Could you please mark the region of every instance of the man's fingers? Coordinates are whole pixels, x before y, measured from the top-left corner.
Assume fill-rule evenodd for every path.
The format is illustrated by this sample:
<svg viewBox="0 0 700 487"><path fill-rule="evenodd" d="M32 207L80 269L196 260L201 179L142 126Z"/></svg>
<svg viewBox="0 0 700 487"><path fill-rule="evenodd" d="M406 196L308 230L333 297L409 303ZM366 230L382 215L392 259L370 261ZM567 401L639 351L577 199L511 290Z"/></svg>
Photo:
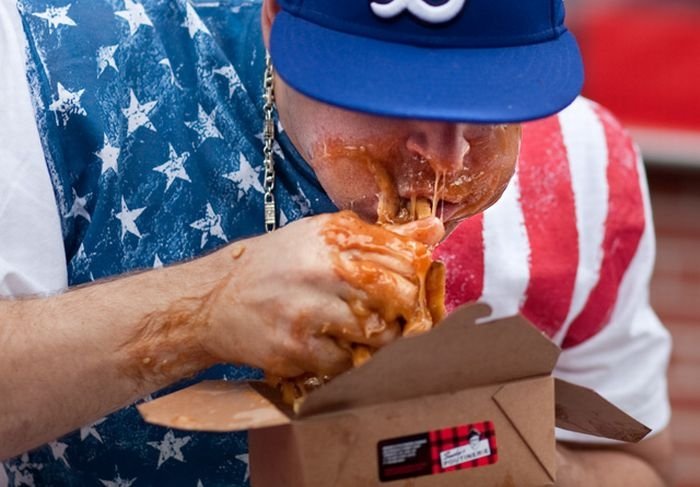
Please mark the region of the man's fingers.
<svg viewBox="0 0 700 487"><path fill-rule="evenodd" d="M334 338L327 336L316 336L310 338L308 344L308 356L300 358L299 366L303 368L307 371L322 376L334 376L339 374L352 367L352 357L349 351L340 347Z"/></svg>
<svg viewBox="0 0 700 487"><path fill-rule="evenodd" d="M351 325L331 324L327 325L321 334L336 338L340 344L349 344L354 343L366 345L375 348L380 348L395 340L401 336L401 327L397 321L387 322L380 317L376 313L372 313L366 316L354 318L355 322Z"/></svg>
<svg viewBox="0 0 700 487"><path fill-rule="evenodd" d="M365 324L365 328L372 332L368 333L365 341L358 342L376 348L380 348L392 342L400 337L402 333L401 327L397 321L387 323L374 313L368 319Z"/></svg>
<svg viewBox="0 0 700 487"><path fill-rule="evenodd" d="M430 246L438 244L443 238L445 234L445 229L443 223L439 218L433 216L405 224L399 225L387 225L384 227L393 232L407 237Z"/></svg>
<svg viewBox="0 0 700 487"><path fill-rule="evenodd" d="M305 373L307 370L295 364L293 365L289 363L285 360L284 362L280 361L276 363L270 363L266 364L265 368L265 372L270 375L273 376L289 378L293 377L297 377Z"/></svg>
<svg viewBox="0 0 700 487"><path fill-rule="evenodd" d="M406 256L395 252L391 252L386 248L382 248L383 252L374 251L354 250L348 251L347 255L350 261L355 260L364 260L373 263L404 276L409 278L415 275L415 269L413 261Z"/></svg>
<svg viewBox="0 0 700 487"><path fill-rule="evenodd" d="M398 315L403 315L414 308L418 295L417 279L412 275L412 279L403 276L371 261L363 260L355 260L344 264L344 271L352 277L349 281L351 286L366 293L366 297L360 299L370 312L376 312L384 319L390 322L396 319Z"/></svg>

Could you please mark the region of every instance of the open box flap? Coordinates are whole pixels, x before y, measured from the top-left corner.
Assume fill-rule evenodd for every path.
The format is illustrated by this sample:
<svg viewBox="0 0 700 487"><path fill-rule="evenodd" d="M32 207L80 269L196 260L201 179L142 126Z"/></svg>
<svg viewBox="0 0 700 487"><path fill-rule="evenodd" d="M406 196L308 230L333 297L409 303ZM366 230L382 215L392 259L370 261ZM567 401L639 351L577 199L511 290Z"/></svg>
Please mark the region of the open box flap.
<svg viewBox="0 0 700 487"><path fill-rule="evenodd" d="M285 414L284 409L261 394L250 383L226 381L205 381L168 395L136 406L146 422L163 426L186 430L218 432L228 432L282 425L291 422L289 415Z"/></svg>
<svg viewBox="0 0 700 487"><path fill-rule="evenodd" d="M591 389L572 384L560 379L555 379L555 401L556 427L576 432L627 442L637 443L646 436L651 430L622 411Z"/></svg>
<svg viewBox="0 0 700 487"><path fill-rule="evenodd" d="M363 366L345 373L309 395L301 405L299 417L338 410L455 391L467 388L550 374L561 351L524 318L518 316L491 322L484 326L475 324L492 312L485 304L473 304L458 308L430 332L419 336L399 340L380 350Z"/></svg>
<svg viewBox="0 0 700 487"><path fill-rule="evenodd" d="M556 455L552 445L555 441L554 432L554 410L552 399L551 381L524 381L506 384L494 394L493 399L510 422L515 430L542 468L546 476L553 482L555 481L556 469Z"/></svg>

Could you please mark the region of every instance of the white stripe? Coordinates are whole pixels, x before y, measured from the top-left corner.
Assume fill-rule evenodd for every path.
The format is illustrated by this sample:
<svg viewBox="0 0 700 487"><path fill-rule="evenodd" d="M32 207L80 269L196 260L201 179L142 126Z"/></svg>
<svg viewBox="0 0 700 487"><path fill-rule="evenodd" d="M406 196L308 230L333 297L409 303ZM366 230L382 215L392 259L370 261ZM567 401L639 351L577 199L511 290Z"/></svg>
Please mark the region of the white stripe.
<svg viewBox="0 0 700 487"><path fill-rule="evenodd" d="M592 290L597 285L603 256L602 247L608 210L608 182L607 177L608 151L604 129L588 100L579 97L573 104L559 115L563 138L567 151L575 203L579 245L579 260L572 301L567 318L562 327L553 338L554 343L561 344L573 320L582 310Z"/></svg>
<svg viewBox="0 0 700 487"><path fill-rule="evenodd" d="M654 435L667 427L670 417L666 375L671 345L670 336L648 304L648 286L654 263L654 232L646 181L641 161L638 161L639 179L643 198L645 218L645 229L639 247L620 284L618 298L612 313L610 323L591 339L562 353L555 369L555 376L595 390L618 407L652 429ZM602 443L600 439L557 430L557 439L564 440Z"/></svg>
<svg viewBox="0 0 700 487"><path fill-rule="evenodd" d="M493 309L492 318L506 317L519 313L529 281L529 263L530 248L521 207L519 202L520 194L518 183L517 172L499 201L484 213L484 283L481 301L488 303Z"/></svg>

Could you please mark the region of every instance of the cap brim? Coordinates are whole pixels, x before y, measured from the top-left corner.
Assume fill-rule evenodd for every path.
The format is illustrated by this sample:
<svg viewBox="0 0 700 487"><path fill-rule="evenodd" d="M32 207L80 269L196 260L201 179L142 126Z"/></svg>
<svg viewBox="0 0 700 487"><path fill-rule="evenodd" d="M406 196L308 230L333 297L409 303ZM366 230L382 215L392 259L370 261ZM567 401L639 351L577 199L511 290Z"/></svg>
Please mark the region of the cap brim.
<svg viewBox="0 0 700 487"><path fill-rule="evenodd" d="M558 112L571 103L580 92L583 82L583 68L578 47L573 36L568 32L551 41L514 47L496 48L431 48L386 42L327 29L282 11L276 17L272 30L270 51L276 70L291 87L312 98L348 109L391 117L483 123L500 123L526 121L545 117Z"/></svg>

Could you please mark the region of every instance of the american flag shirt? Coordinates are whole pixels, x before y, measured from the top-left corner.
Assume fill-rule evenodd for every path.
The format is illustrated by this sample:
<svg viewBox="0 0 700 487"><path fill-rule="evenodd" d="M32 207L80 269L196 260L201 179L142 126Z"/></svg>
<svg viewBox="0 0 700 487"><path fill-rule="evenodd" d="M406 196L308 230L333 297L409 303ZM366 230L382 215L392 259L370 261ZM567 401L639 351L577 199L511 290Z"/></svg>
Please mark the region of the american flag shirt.
<svg viewBox="0 0 700 487"><path fill-rule="evenodd" d="M259 3L240 0L188 3L183 0L19 0L18 4L28 44L27 72L39 133L60 216L70 285L187 259L232 241L263 232L262 181L262 83L264 55L259 23ZM653 263L654 239L643 167L631 141L609 112L582 98L559 115L525 125L518 171L502 198L485 213L465 221L436 251L448 267L448 307L471 301L490 303L497 317L521 312L564 349L555 373L562 378L591 387L655 430L665 427L669 418L665 374L670 338L648 305L647 287ZM187 433L145 425L132 406L0 466L0 485L60 485L137 486L142 485L243 486L249 483L246 435ZM277 195L280 223L335 209L311 171L281 131L275 151L278 170ZM217 367L157 395L205 378L247 379L260 376L258 371L240 367ZM559 438L586 441L583 437L559 431Z"/></svg>
<svg viewBox="0 0 700 487"><path fill-rule="evenodd" d="M182 0L24 0L17 2L29 46L27 73L43 148L61 219L70 286L139 269L158 267L191 258L235 240L263 233L262 88L265 56L260 25L260 5L239 0L209 2L200 7ZM112 487L147 485L247 485L249 480L246 434L188 434L145 425L133 405L5 464L5 471L11 485L101 485ZM299 157L278 123L276 195L280 225L316 213L336 210L306 163ZM177 387L204 379L260 379L260 372L244 367L218 366Z"/></svg>
<svg viewBox="0 0 700 487"><path fill-rule="evenodd" d="M667 426L670 418L666 376L671 344L670 335L649 305L649 285L655 257L655 238L645 173L640 154L619 122L600 105L580 97L557 116L523 125L523 139L516 173L501 199L485 212L462 223L439 248L436 255L447 264L448 310L464 302L479 301L492 305L494 318L522 313L563 349L553 375L595 390L657 433ZM557 431L557 439L587 442L601 441L566 431Z"/></svg>

